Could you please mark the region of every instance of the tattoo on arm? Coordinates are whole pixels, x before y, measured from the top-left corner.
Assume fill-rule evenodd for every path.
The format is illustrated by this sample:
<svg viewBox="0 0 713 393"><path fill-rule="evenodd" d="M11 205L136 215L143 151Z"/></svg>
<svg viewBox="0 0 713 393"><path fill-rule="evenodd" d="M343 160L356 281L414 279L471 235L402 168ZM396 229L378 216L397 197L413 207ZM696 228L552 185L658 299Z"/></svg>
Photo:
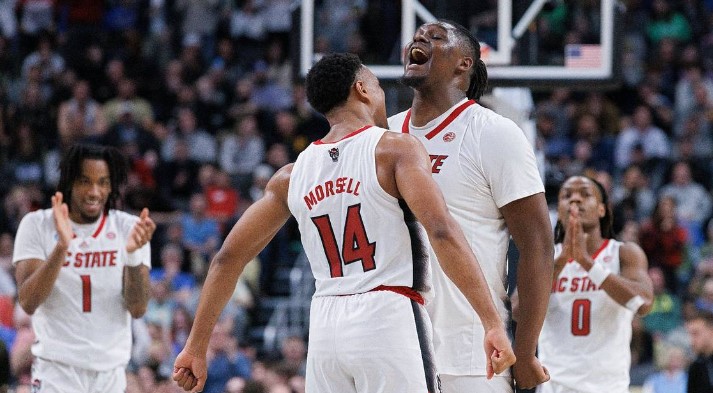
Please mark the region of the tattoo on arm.
<svg viewBox="0 0 713 393"><path fill-rule="evenodd" d="M145 312L149 297L149 291L148 268L144 265L140 265L135 267L124 267L124 283L123 296L125 301L126 307L134 318L141 317Z"/></svg>

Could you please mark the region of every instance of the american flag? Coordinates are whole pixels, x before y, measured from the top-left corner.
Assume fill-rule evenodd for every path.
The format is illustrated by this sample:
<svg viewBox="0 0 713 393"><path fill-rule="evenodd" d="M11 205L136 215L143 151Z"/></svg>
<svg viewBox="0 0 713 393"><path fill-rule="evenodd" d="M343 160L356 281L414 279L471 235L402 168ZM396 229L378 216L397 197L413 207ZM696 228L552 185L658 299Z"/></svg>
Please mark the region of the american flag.
<svg viewBox="0 0 713 393"><path fill-rule="evenodd" d="M565 48L565 68L597 68L601 66L602 62L602 54L601 45L592 45L568 44Z"/></svg>

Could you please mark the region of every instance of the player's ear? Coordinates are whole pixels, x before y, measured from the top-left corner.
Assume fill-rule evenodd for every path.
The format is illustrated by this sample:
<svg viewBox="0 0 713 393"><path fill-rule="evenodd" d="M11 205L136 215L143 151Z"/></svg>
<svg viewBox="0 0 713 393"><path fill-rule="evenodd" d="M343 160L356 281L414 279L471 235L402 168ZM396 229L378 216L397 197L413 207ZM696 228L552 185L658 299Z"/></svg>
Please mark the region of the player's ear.
<svg viewBox="0 0 713 393"><path fill-rule="evenodd" d="M473 68L475 63L472 57L467 56L463 56L465 57L461 57L458 61L458 64L456 68L459 71L465 73L469 73L472 69Z"/></svg>
<svg viewBox="0 0 713 393"><path fill-rule="evenodd" d="M368 93L365 82L362 80L358 80L353 84L352 88L357 98L361 101L365 102L369 100Z"/></svg>
<svg viewBox="0 0 713 393"><path fill-rule="evenodd" d="M598 215L600 218L604 217L606 214L606 210L607 208L605 204L600 202L598 205L597 209Z"/></svg>

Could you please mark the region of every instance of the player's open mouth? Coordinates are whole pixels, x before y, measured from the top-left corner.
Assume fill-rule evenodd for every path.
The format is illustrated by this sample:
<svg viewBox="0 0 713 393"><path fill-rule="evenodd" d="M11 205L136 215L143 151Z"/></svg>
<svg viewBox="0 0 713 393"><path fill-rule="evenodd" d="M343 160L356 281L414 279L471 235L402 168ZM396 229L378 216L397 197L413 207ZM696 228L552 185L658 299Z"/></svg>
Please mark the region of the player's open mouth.
<svg viewBox="0 0 713 393"><path fill-rule="evenodd" d="M430 60L430 54L423 49L418 47L412 47L409 51L409 65L420 65L424 64Z"/></svg>

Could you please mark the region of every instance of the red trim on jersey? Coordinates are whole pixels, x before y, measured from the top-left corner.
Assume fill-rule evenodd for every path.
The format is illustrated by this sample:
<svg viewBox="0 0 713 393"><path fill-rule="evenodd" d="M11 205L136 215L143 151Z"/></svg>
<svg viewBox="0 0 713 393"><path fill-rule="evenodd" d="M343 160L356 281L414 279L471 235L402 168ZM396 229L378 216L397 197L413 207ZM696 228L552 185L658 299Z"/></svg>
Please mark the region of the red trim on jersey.
<svg viewBox="0 0 713 393"><path fill-rule="evenodd" d="M411 116L411 109L409 109L404 120L404 122L402 126L402 133L406 133L408 134L410 130L409 129L409 124Z"/></svg>
<svg viewBox="0 0 713 393"><path fill-rule="evenodd" d="M99 235L105 224L106 220L106 215L103 213L98 227L94 233L92 235L93 238L95 238Z"/></svg>
<svg viewBox="0 0 713 393"><path fill-rule="evenodd" d="M595 260L602 251L606 248L609 243L610 239L604 239L604 241L600 247L595 252L592 256L592 260Z"/></svg>
<svg viewBox="0 0 713 393"><path fill-rule="evenodd" d="M378 291L391 291L401 295L403 295L420 304L424 306L425 302L421 294L413 289L409 287L403 286L389 286L381 285L369 291L369 292Z"/></svg>
<svg viewBox="0 0 713 393"><path fill-rule="evenodd" d="M342 138L336 141L330 142L325 142L320 139L314 142L313 143L317 145L328 144L333 144L351 137L362 132L367 129L373 126L367 125L360 128L359 129L348 134Z"/></svg>
<svg viewBox="0 0 713 393"><path fill-rule="evenodd" d="M429 140L433 138L452 122L457 118L457 116L470 106L476 103L476 101L471 99L465 102L459 106L450 113L444 121L431 131L424 137ZM402 126L402 133L409 133L409 123L411 115L411 108L407 113L406 117Z"/></svg>

